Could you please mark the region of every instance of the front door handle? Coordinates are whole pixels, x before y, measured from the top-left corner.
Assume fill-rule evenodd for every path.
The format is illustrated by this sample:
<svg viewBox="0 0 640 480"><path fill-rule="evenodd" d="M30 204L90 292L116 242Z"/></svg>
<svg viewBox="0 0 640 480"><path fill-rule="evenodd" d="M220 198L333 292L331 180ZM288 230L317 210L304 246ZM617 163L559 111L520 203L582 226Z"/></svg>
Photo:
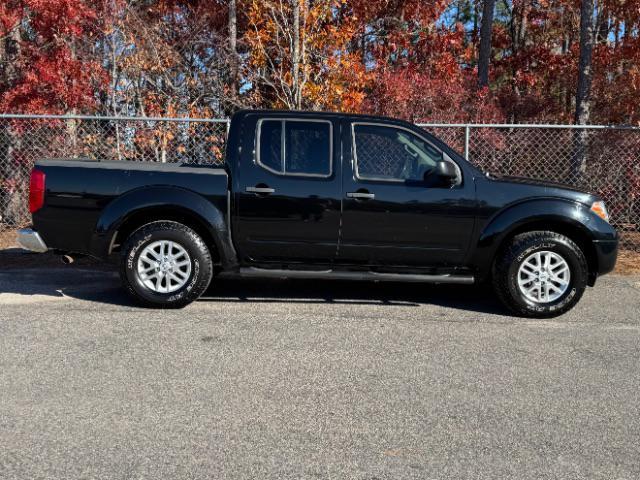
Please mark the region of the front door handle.
<svg viewBox="0 0 640 480"><path fill-rule="evenodd" d="M275 189L268 187L261 187L255 186L257 187L246 187L246 191L250 193L263 194L270 194L275 192Z"/></svg>
<svg viewBox="0 0 640 480"><path fill-rule="evenodd" d="M365 200L373 199L375 198L375 194L367 192L363 192L357 191L359 192L348 192L346 197L351 198Z"/></svg>

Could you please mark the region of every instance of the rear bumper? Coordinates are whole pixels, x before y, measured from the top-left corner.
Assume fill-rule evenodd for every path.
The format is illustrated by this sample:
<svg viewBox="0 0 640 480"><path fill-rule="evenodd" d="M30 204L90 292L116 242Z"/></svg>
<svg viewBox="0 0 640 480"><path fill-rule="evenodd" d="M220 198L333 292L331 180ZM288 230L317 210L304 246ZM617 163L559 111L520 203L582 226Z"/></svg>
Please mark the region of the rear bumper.
<svg viewBox="0 0 640 480"><path fill-rule="evenodd" d="M615 240L594 240L593 243L597 258L597 266L598 264L597 272L598 276L608 273L614 270L616 263L619 243L617 239Z"/></svg>
<svg viewBox="0 0 640 480"><path fill-rule="evenodd" d="M18 243L22 248L35 252L42 253L47 251L48 247L40 236L35 230L29 229L23 229L18 231L17 235L17 239Z"/></svg>

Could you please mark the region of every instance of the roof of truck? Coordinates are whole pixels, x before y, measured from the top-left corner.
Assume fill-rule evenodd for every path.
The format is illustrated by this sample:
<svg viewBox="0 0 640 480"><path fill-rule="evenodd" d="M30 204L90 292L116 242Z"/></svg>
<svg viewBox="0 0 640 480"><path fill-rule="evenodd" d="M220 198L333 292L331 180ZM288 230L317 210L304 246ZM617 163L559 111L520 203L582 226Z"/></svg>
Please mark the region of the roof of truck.
<svg viewBox="0 0 640 480"><path fill-rule="evenodd" d="M359 114L342 112L324 111L302 110L260 109L244 109L235 113L233 117L242 117L253 114L275 116L285 116L289 117L293 116L306 117L318 117L349 118L355 118L365 120L383 120L387 122L400 122L407 123L407 120L395 118L365 114Z"/></svg>

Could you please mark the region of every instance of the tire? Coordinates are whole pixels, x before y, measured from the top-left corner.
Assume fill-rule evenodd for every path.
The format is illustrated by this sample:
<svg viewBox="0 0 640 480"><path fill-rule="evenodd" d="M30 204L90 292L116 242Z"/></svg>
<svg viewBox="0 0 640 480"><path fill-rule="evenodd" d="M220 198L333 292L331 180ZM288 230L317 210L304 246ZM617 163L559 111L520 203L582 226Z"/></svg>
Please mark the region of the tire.
<svg viewBox="0 0 640 480"><path fill-rule="evenodd" d="M563 235L549 231L532 231L515 236L511 243L499 254L493 266L492 281L495 292L502 303L516 315L533 318L548 318L558 316L568 311L576 305L586 289L588 277L588 266L584 253L572 240ZM541 265L540 271L536 268Z"/></svg>
<svg viewBox="0 0 640 480"><path fill-rule="evenodd" d="M145 225L133 232L124 243L121 253L120 276L125 289L143 306L158 308L182 308L199 298L207 290L213 275L213 268L211 256L208 248L200 236L189 227L173 221L157 221Z"/></svg>

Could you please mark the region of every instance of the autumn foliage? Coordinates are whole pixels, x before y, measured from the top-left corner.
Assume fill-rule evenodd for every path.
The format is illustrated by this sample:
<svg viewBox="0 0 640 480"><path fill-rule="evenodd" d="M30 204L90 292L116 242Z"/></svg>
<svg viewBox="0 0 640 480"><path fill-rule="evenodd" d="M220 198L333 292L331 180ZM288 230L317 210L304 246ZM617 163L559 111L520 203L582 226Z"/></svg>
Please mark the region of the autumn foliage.
<svg viewBox="0 0 640 480"><path fill-rule="evenodd" d="M511 0L496 3L488 89L476 87L481 0L230 0L150 0L138 3L119 0L3 0L0 5L0 112L81 113L159 116L225 116L242 107L293 108L372 112L423 121L448 122L572 122L577 78L580 2L573 0ZM636 101L640 93L640 0L604 0L597 3L593 68L592 123L639 124L640 114Z"/></svg>
<svg viewBox="0 0 640 480"><path fill-rule="evenodd" d="M101 11L90 2L82 0L5 0L0 6L0 57L2 64L0 75L0 110L6 112L70 112L97 108L98 95L105 83L107 76L90 43L96 42L101 29Z"/></svg>

